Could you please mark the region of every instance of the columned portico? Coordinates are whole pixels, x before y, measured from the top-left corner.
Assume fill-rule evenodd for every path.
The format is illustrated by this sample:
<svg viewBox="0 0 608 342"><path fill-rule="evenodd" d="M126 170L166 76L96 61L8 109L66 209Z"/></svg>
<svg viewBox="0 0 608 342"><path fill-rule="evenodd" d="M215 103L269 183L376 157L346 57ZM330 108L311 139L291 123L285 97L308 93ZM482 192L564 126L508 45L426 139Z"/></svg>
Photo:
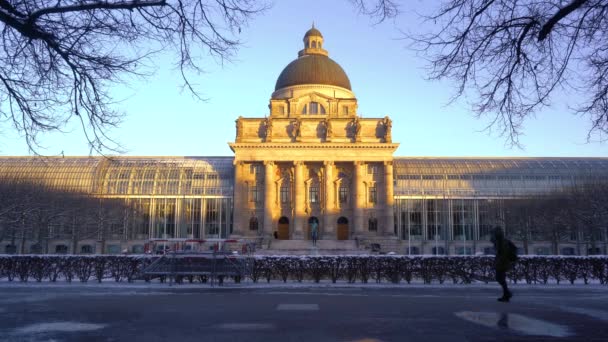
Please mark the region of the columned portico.
<svg viewBox="0 0 608 342"><path fill-rule="evenodd" d="M270 161L264 161L265 168L264 189L265 193L264 200L264 217L263 230L264 234L269 235L273 233L273 209L276 208L275 197L276 192L274 178L274 162Z"/></svg>
<svg viewBox="0 0 608 342"><path fill-rule="evenodd" d="M363 225L363 209L365 205L365 191L363 181L363 163L359 161L355 161L353 167L354 167L353 190L354 190L352 198L354 199L353 208L354 218L353 223L354 235L360 235L364 234Z"/></svg>
<svg viewBox="0 0 608 342"><path fill-rule="evenodd" d="M295 161L294 164L295 171L294 188L294 199L295 204L294 211L294 216L293 220L294 224L294 229L293 238L301 239L304 238L304 225L306 221L305 214L305 189L304 166L304 161Z"/></svg>
<svg viewBox="0 0 608 342"><path fill-rule="evenodd" d="M383 226L382 235L391 236L395 236L394 227L394 192L393 161L385 161L384 164L384 193L385 191L384 208L385 216L384 220L385 224Z"/></svg>
<svg viewBox="0 0 608 342"><path fill-rule="evenodd" d="M324 225L322 238L335 239L336 235L336 231L335 229L336 225L334 211L335 213L335 201L334 196L335 192L334 185L334 177L333 173L334 163L331 161L325 161L324 164L325 186L325 192L323 224Z"/></svg>

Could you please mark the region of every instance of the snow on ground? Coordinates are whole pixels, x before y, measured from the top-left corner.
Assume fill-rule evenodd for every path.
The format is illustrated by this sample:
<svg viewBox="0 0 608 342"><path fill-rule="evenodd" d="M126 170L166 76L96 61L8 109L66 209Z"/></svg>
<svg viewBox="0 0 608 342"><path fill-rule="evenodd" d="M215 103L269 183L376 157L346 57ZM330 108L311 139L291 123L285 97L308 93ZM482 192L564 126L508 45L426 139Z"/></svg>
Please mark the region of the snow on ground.
<svg viewBox="0 0 608 342"><path fill-rule="evenodd" d="M510 313L482 312L461 311L454 314L462 319L488 327L497 327L505 329L509 329L527 335L546 336L557 337L567 337L573 334L567 327L552 323L543 320L531 318L523 315Z"/></svg>
<svg viewBox="0 0 608 342"><path fill-rule="evenodd" d="M40 323L28 325L20 328L15 329L14 334L20 335L33 334L43 333L58 332L77 332L98 330L103 328L107 325L103 324L97 324L77 322L51 322L49 323Z"/></svg>

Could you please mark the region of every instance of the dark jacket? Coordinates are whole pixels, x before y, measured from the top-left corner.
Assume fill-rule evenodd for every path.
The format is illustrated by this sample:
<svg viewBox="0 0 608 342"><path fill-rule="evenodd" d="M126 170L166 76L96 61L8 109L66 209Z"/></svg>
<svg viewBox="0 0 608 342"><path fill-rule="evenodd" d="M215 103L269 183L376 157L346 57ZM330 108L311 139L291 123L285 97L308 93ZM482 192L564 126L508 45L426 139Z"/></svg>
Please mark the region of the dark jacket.
<svg viewBox="0 0 608 342"><path fill-rule="evenodd" d="M497 240L495 243L496 256L495 259L495 270L505 272L511 269L512 265L508 257L508 247L507 240L503 238L504 239Z"/></svg>
<svg viewBox="0 0 608 342"><path fill-rule="evenodd" d="M508 256L508 240L505 239L504 234L501 228L497 227L494 232L492 239L496 253L495 262L495 267L496 271L507 272L512 266Z"/></svg>

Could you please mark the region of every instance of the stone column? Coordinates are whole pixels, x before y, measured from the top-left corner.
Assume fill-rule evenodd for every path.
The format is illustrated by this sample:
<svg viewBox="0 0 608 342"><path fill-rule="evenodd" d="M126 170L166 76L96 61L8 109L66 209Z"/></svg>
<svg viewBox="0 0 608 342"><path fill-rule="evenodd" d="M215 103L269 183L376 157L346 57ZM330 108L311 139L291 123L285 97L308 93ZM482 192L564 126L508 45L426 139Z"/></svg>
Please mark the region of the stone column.
<svg viewBox="0 0 608 342"><path fill-rule="evenodd" d="M294 221L293 219L294 225L293 238L298 239L304 238L305 207L305 199L304 166L304 162L300 161L294 162L295 170L294 184L295 196L295 200Z"/></svg>
<svg viewBox="0 0 608 342"><path fill-rule="evenodd" d="M334 163L331 161L324 162L325 186L325 194L324 209L323 226L322 230L323 234L323 238L328 239L336 239L336 224L334 214L335 205L334 194L335 193L333 179L334 179L333 172Z"/></svg>
<svg viewBox="0 0 608 342"><path fill-rule="evenodd" d="M353 181L354 193L352 197L354 201L353 206L354 219L353 222L353 230L350 230L356 235L360 235L364 233L363 220L363 211L365 204L365 190L363 186L363 162L356 161L358 162L354 162L354 177Z"/></svg>
<svg viewBox="0 0 608 342"><path fill-rule="evenodd" d="M244 189L244 180L243 176L244 162L240 161L235 161L234 184L234 197L233 202L235 216L234 214L233 231L232 236L243 236L246 231L244 230L245 226L243 223L244 217L247 217L244 213L248 213L246 206L247 202L247 196L246 189Z"/></svg>
<svg viewBox="0 0 608 342"><path fill-rule="evenodd" d="M264 202L263 235L271 235L273 232L273 220L272 213L275 206L275 201L274 201L276 193L274 179L274 162L270 161L264 161L265 168L264 197Z"/></svg>
<svg viewBox="0 0 608 342"><path fill-rule="evenodd" d="M394 190L393 171L393 161L386 161L384 164L384 172L385 194L385 212L384 227L382 233L383 235L387 235L394 236L394 195L393 188Z"/></svg>

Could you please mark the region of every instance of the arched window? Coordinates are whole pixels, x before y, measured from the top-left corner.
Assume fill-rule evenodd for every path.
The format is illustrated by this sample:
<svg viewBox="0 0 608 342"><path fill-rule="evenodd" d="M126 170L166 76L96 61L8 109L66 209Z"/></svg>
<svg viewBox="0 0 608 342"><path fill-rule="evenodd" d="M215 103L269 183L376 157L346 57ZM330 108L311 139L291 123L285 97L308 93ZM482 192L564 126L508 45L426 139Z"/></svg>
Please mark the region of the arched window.
<svg viewBox="0 0 608 342"><path fill-rule="evenodd" d="M318 42L314 41L312 43L312 48L317 48L317 43Z"/></svg>
<svg viewBox="0 0 608 342"><path fill-rule="evenodd" d="M256 217L251 217L249 223L249 229L253 231L254 230L258 230L258 221Z"/></svg>
<svg viewBox="0 0 608 342"><path fill-rule="evenodd" d="M342 216L343 217L339 217L337 221L338 224L348 224L348 220L347 218Z"/></svg>
<svg viewBox="0 0 608 342"><path fill-rule="evenodd" d="M326 114L326 112L324 108L320 103L316 102L310 102L309 107L309 114Z"/></svg>

